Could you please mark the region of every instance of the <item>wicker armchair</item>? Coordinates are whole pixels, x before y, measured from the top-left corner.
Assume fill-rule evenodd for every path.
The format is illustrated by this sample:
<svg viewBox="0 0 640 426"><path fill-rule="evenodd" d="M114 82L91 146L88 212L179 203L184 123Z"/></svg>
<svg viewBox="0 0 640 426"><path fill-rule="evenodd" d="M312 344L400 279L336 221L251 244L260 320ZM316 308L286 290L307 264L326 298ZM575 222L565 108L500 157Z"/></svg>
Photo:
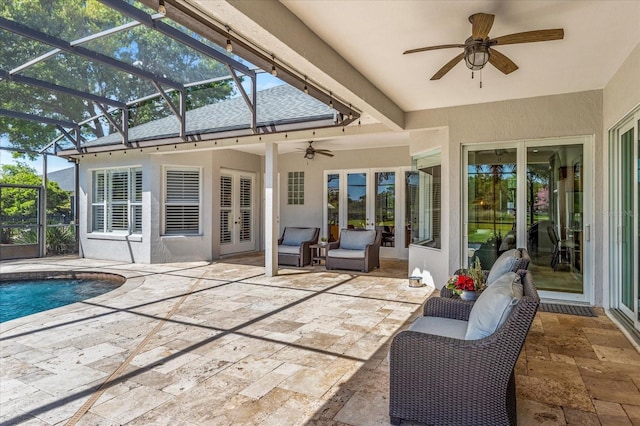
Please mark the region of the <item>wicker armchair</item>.
<svg viewBox="0 0 640 426"><path fill-rule="evenodd" d="M304 228L298 227L285 227L282 237L278 241L278 263L282 265L289 265L301 267L311 263L311 252L310 245L317 243L319 232L319 228L315 227Z"/></svg>
<svg viewBox="0 0 640 426"><path fill-rule="evenodd" d="M433 425L516 425L516 396L514 368L539 305L539 298L530 273L526 271L519 271L523 288L523 296L514 306L503 324L492 334L478 340L462 340L415 331L403 331L394 337L390 351L390 414L392 424L399 424L403 419ZM468 322L473 303L438 297L428 299L424 309L424 316L456 319Z"/></svg>
<svg viewBox="0 0 640 426"><path fill-rule="evenodd" d="M521 270L527 270L529 266L531 259L526 248L518 248L514 249L519 255L513 266L510 270L514 272ZM440 296L442 297L449 298L456 297L455 293L450 289L445 286L440 291ZM511 254L508 252L504 252L501 256L493 265L496 266L499 260L503 258L503 256L508 256ZM486 280L492 270L483 270ZM460 269L456 271L455 270L454 274L459 274L465 271L464 269Z"/></svg>
<svg viewBox="0 0 640 426"><path fill-rule="evenodd" d="M335 269L340 269L359 270L363 272L368 272L374 268L380 268L379 252L381 243L381 231L366 229L361 230L351 229L342 229L340 233L340 240L329 243L327 247L326 269L330 270Z"/></svg>

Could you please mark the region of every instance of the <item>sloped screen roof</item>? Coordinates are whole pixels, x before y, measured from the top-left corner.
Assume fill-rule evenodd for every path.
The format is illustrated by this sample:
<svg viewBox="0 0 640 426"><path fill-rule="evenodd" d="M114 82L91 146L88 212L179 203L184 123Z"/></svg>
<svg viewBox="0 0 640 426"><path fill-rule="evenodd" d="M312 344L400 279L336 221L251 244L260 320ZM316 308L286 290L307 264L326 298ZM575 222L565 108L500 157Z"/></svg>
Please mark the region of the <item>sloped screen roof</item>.
<svg viewBox="0 0 640 426"><path fill-rule="evenodd" d="M127 146L132 140L151 140L175 135L185 140L188 134L243 128L255 133L259 127L290 121L297 122L338 116L332 108L276 78L207 39L136 1L108 0L15 0L0 4L0 37L3 53L0 57L0 143L25 147L34 151L76 149L103 144L121 143ZM259 93L263 87L284 86L281 90L269 89ZM279 102L275 96L284 96Z"/></svg>

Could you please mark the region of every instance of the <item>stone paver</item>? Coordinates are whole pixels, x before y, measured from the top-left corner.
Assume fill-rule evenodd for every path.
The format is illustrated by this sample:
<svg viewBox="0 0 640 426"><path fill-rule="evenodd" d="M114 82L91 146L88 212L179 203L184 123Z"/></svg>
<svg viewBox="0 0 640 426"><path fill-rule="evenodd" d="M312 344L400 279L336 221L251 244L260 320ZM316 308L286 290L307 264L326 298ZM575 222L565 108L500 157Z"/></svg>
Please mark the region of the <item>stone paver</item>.
<svg viewBox="0 0 640 426"><path fill-rule="evenodd" d="M137 265L65 257L3 263L2 272L57 269L114 272L128 277L123 287L94 299L0 324L0 424L146 425L151 424L216 425L260 424L269 425L365 425L388 424L388 348L391 338L421 313L421 306L434 289L407 287L406 263L383 261L383 267L369 274L325 270L320 267L281 270L277 277L265 277L260 254L210 263L196 262L156 265ZM536 317L516 369L519 423L527 425L600 424L640 424L640 354L602 311L596 319L540 312Z"/></svg>

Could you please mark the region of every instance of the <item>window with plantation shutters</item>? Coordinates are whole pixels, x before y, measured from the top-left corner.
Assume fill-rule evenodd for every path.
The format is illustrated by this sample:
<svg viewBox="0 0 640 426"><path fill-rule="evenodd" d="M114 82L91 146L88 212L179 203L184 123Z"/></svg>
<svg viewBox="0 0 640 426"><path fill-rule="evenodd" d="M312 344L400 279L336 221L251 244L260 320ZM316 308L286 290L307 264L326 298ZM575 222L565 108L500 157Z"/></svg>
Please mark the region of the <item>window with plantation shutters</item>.
<svg viewBox="0 0 640 426"><path fill-rule="evenodd" d="M91 231L98 232L141 233L142 227L142 168L123 168L117 169L96 170L92 174L92 202Z"/></svg>
<svg viewBox="0 0 640 426"><path fill-rule="evenodd" d="M192 168L165 168L164 230L165 235L200 234L200 169Z"/></svg>

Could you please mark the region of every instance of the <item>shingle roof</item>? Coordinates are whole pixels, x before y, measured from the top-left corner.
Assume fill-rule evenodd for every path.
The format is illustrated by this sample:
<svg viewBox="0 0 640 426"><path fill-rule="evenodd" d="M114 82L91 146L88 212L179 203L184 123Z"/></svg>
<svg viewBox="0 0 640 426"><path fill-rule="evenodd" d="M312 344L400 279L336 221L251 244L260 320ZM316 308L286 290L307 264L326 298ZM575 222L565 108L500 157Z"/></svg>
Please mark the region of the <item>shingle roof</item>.
<svg viewBox="0 0 640 426"><path fill-rule="evenodd" d="M270 126L288 123L332 119L335 111L325 104L291 86L285 84L276 86L257 92L257 126ZM249 128L251 115L243 97L235 97L186 112L186 135L211 133L230 130ZM173 137L179 136L179 123L174 115L136 126L129 129L129 141L132 142ZM104 137L84 143L83 146L92 146L118 144L122 143L121 134L113 133Z"/></svg>
<svg viewBox="0 0 640 426"><path fill-rule="evenodd" d="M47 180L57 182L59 187L63 190L70 192L75 192L75 170L74 166L69 168L63 169L47 173Z"/></svg>

